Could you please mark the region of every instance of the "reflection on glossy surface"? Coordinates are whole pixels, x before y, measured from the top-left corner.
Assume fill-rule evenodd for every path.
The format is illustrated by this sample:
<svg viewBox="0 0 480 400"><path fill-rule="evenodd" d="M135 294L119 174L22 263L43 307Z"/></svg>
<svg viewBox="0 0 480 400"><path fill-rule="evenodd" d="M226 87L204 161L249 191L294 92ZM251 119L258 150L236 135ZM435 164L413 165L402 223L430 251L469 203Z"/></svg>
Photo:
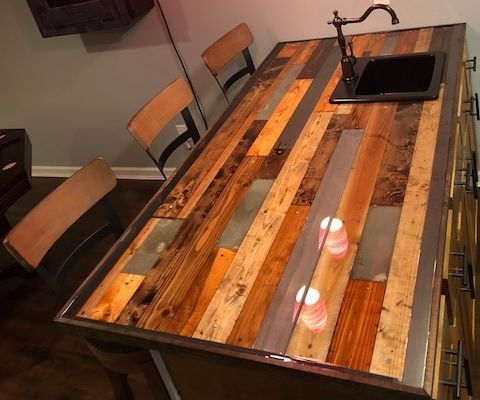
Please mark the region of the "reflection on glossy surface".
<svg viewBox="0 0 480 400"><path fill-rule="evenodd" d="M341 259L345 257L347 253L349 244L348 237L345 227L343 223L340 219L334 218L331 223L328 236L325 243L325 247L334 258ZM330 217L326 217L328 218L323 219L320 225L319 238L319 250L321 246L330 221Z"/></svg>
<svg viewBox="0 0 480 400"><path fill-rule="evenodd" d="M327 310L325 301L321 297L319 291L313 288L309 288L305 297L305 301L301 311L300 317L309 329L316 333L323 331L327 322ZM295 318L302 301L306 288L304 285L297 293L296 297L295 310L293 318Z"/></svg>

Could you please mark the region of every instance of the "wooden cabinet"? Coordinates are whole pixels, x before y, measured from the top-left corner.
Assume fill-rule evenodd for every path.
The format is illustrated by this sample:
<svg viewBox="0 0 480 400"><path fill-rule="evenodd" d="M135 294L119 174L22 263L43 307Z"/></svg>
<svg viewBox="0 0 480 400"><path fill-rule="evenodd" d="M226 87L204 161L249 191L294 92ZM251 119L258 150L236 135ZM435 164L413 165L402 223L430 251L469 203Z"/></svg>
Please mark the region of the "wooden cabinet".
<svg viewBox="0 0 480 400"><path fill-rule="evenodd" d="M479 274L478 255L478 219L477 156L475 126L476 111L471 113L471 107L476 107L471 98L475 96L471 86L471 62L466 61L459 77L460 81L457 112L457 123L453 143L453 161L449 199L449 208L447 220L447 232L443 271L443 293L441 301L437 341L436 367L434 392L432 397L436 399L468 399L473 391L471 379L471 366L476 347L475 307L476 291ZM464 60L468 60L468 55L465 47Z"/></svg>
<svg viewBox="0 0 480 400"><path fill-rule="evenodd" d="M153 0L27 0L33 15L43 37L71 34L117 27L126 26L133 22L136 18L143 14L153 7Z"/></svg>

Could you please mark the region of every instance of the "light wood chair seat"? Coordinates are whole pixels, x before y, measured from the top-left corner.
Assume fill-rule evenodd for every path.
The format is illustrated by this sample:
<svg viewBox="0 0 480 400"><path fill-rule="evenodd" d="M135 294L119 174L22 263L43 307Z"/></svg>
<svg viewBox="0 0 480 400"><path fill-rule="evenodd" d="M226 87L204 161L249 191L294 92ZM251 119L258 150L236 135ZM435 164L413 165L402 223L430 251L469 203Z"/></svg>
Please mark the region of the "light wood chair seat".
<svg viewBox="0 0 480 400"><path fill-rule="evenodd" d="M196 144L200 138L199 133L188 107L193 100L193 95L186 81L181 77L171 83L140 109L134 117L129 122L127 126L128 130L133 136L159 169L164 179L166 179L164 168L166 161L177 148L190 139ZM167 124L175 118L179 114L181 114L188 129L172 141L162 152L158 158L153 155L151 151L152 144Z"/></svg>
<svg viewBox="0 0 480 400"><path fill-rule="evenodd" d="M86 251L90 250L98 241L111 234L119 238L124 231L121 223L109 202L108 196L116 185L116 178L105 160L97 157L61 184L26 215L7 235L4 240L5 247L26 270L37 272L45 281L59 298L63 301L68 297L64 290L64 283L67 274ZM143 372L153 391L161 394L165 392L162 380L148 351L96 341L87 344L105 369L116 399L129 400L134 398L127 381L127 374L134 372ZM80 217L97 204L104 208L107 223L87 237L66 259L58 269L52 269L45 265L44 259L47 253L60 238Z"/></svg>
<svg viewBox="0 0 480 400"><path fill-rule="evenodd" d="M216 41L203 52L201 56L207 67L214 77L228 102L229 100L227 94L228 91L234 83L244 76L248 74L252 75L255 71L255 67L248 47L253 43L254 39L249 27L244 23L242 23L224 35ZM234 74L226 80L224 84L220 83L218 76L233 59L242 53L246 64L244 68Z"/></svg>

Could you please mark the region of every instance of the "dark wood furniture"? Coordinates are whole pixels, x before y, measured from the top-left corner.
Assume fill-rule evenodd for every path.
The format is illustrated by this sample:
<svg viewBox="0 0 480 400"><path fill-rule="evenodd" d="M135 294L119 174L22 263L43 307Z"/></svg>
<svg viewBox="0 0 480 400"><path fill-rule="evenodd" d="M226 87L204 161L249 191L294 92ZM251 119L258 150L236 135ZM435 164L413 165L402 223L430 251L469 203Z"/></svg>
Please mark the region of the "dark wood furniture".
<svg viewBox="0 0 480 400"><path fill-rule="evenodd" d="M471 393L469 374L475 348L473 282L478 276L476 221L478 217L472 165L477 161L470 104L469 63L464 62L465 23L445 26L361 35L353 39L357 54L382 55L445 50L447 57L438 101L333 105L327 101L342 75L334 38L278 44L212 129L202 138L187 159L158 192L56 319L61 325L86 336L103 337L160 351L182 399L249 399L253 398L308 399L451 399Z"/></svg>
<svg viewBox="0 0 480 400"><path fill-rule="evenodd" d="M126 26L130 25L133 21L153 7L153 0L27 0L36 22L43 37L57 36Z"/></svg>
<svg viewBox="0 0 480 400"><path fill-rule="evenodd" d="M242 23L224 35L205 50L201 56L205 64L215 79L222 91L228 103L229 101L227 94L228 90L233 84L244 76L248 74L252 75L255 71L255 67L248 47L253 43L254 39L249 27L244 23ZM219 81L218 76L234 58L242 53L246 66L227 79L223 84Z"/></svg>
<svg viewBox="0 0 480 400"><path fill-rule="evenodd" d="M0 129L0 224L1 228L0 233L0 238L8 231L10 227L4 215L7 209L20 197L31 188L31 145L27 134L24 129Z"/></svg>
<svg viewBox="0 0 480 400"><path fill-rule="evenodd" d="M166 162L175 150L190 139L196 144L200 139L199 133L188 107L193 100L193 95L186 81L182 78L178 78L167 86L144 106L129 122L127 128L141 146L159 169L164 179L166 179L164 168ZM178 114L182 114L187 130L174 139L162 152L159 157L154 156L151 151L152 144L159 135L164 127L175 118Z"/></svg>

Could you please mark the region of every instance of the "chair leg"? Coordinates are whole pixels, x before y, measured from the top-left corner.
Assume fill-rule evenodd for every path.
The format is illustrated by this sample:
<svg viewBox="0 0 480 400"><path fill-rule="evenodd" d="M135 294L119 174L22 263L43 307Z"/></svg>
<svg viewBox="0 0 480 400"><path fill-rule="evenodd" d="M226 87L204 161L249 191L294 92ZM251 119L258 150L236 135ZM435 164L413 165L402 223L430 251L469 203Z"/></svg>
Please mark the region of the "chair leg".
<svg viewBox="0 0 480 400"><path fill-rule="evenodd" d="M105 367L104 367L114 394L114 400L134 400L134 396L128 383L127 375L123 374L117 373Z"/></svg>
<svg viewBox="0 0 480 400"><path fill-rule="evenodd" d="M152 360L151 362L145 363L142 365L141 369L147 381L150 388L156 399L161 400L170 400L170 396L159 373L157 368Z"/></svg>

